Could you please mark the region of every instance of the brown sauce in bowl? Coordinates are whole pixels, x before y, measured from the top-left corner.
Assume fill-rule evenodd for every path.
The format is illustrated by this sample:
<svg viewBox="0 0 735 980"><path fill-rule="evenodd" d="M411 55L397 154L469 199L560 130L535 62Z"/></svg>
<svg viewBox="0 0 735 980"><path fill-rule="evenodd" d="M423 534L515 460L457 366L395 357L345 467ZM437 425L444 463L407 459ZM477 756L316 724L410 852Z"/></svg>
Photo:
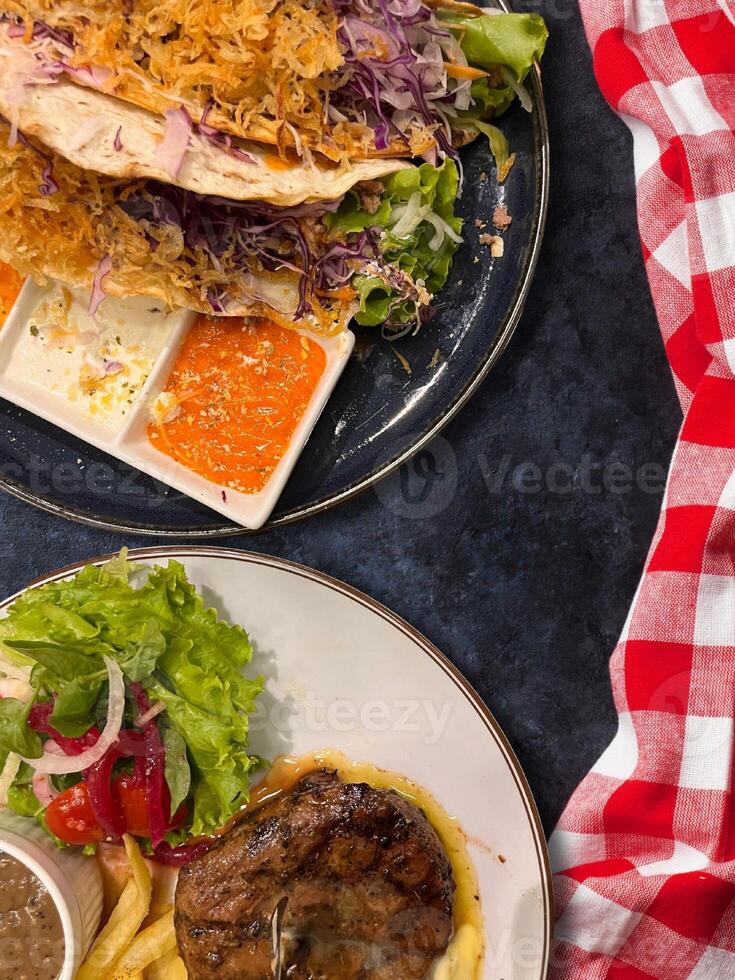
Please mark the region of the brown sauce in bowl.
<svg viewBox="0 0 735 980"><path fill-rule="evenodd" d="M20 861L0 850L0 980L57 980L64 962L65 944L61 919L52 897L36 875Z"/></svg>

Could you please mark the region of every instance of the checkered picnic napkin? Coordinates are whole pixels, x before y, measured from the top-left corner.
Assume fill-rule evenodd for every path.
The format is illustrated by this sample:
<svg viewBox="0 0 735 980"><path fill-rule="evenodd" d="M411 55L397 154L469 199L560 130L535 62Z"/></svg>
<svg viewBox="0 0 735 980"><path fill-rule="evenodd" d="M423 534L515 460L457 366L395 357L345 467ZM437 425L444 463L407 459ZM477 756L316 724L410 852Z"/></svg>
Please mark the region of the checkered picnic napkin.
<svg viewBox="0 0 735 980"><path fill-rule="evenodd" d="M553 980L681 980L735 980L735 251L735 6L732 0L580 0L600 89L634 134L640 236L651 288L684 415L659 523L632 608L610 665L619 722L617 735L572 798L552 838L552 860L556 869L557 943L550 975ZM620 330L632 329L621 317Z"/></svg>

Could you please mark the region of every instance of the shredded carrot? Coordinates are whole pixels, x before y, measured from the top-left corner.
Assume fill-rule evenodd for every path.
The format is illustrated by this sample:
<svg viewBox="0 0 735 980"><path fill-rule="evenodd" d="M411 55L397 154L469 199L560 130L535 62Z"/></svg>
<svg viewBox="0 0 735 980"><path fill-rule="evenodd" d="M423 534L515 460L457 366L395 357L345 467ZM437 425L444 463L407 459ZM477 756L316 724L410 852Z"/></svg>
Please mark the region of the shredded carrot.
<svg viewBox="0 0 735 980"><path fill-rule="evenodd" d="M296 126L309 145L322 144L324 100L330 85L328 76L345 62L337 37L338 18L331 0L218 0L214 4L196 0L98 0L5 0L4 8L20 15L29 27L36 19L73 34L76 44L73 54L66 49L57 52L76 67L100 66L113 73L104 88L140 106L161 112L176 104L184 103L197 120L208 101L214 101L209 123L238 135L276 142L285 121ZM285 129L286 144L292 143Z"/></svg>
<svg viewBox="0 0 735 980"><path fill-rule="evenodd" d="M482 70L473 67L450 63L445 64L447 76L461 80L475 80L488 77L488 73Z"/></svg>
<svg viewBox="0 0 735 980"><path fill-rule="evenodd" d="M354 289L349 286L343 286L341 287L329 290L315 290L316 295L320 297L343 301L352 301L357 295Z"/></svg>

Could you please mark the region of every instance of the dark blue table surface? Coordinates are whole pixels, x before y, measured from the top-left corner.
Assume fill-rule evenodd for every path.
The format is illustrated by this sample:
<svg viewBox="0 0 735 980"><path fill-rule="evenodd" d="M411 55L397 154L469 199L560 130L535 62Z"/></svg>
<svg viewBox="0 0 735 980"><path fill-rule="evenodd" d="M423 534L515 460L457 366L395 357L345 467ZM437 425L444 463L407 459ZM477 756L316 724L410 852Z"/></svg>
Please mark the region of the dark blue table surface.
<svg viewBox="0 0 735 980"><path fill-rule="evenodd" d="M665 475L680 417L644 273L636 227L631 138L624 126L605 105L596 86L578 12L571 0L548 0L534 7L547 17L552 36L544 64L544 81L552 135L551 205L543 253L526 312L508 352L474 401L431 447L399 476L357 500L313 520L255 537L233 538L221 543L281 556L316 567L362 589L401 614L444 650L474 683L504 727L527 773L549 831L571 792L613 734L615 722L606 665L625 618L657 518ZM129 545L156 544L152 538L125 539L54 518L0 494L0 593L8 594L53 568Z"/></svg>

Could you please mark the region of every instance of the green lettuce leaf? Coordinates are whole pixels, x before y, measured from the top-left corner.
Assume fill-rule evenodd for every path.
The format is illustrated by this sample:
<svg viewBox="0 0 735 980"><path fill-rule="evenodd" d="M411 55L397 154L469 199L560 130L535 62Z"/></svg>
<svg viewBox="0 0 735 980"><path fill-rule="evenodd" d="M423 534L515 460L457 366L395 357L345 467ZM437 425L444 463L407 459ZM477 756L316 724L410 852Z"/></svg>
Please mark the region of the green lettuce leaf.
<svg viewBox="0 0 735 980"><path fill-rule="evenodd" d="M435 234L435 227L425 219L406 237L397 237L393 232L397 219L394 212L416 198L421 208L427 207L459 236L463 222L453 214L459 187L459 177L456 164L448 158L439 168L426 163L420 166L398 172L383 180L384 190L377 212L371 213L364 208L357 192L348 193L335 214L326 216L324 220L330 231L343 233L358 232L368 228L382 229L380 249L386 261L416 282L420 281L430 294L434 295L445 285L458 244L446 234L440 248L431 248L430 244ZM355 320L362 326L378 325L388 320L392 323L405 323L416 318L416 303L402 299L400 292L378 275L356 275L351 282L361 304Z"/></svg>
<svg viewBox="0 0 735 980"><path fill-rule="evenodd" d="M8 807L19 815L35 819L43 830L59 848L65 848L69 846L50 831L45 822L45 811L33 791L32 782L34 771L29 765L23 763L8 791L7 802ZM64 785L56 786L61 789L66 788ZM80 777L75 777L76 782Z"/></svg>
<svg viewBox="0 0 735 980"><path fill-rule="evenodd" d="M497 117L507 110L512 104L516 98L516 92L509 86L492 86L486 77L473 81L471 88L472 96L475 104L472 108L460 113L463 124L477 120L483 120Z"/></svg>
<svg viewBox="0 0 735 980"><path fill-rule="evenodd" d="M146 622L143 634L138 636L129 643L126 648L118 653L116 658L123 672L131 681L138 682L142 681L153 672L159 660L166 650L166 639L160 626L153 620Z"/></svg>
<svg viewBox="0 0 735 980"><path fill-rule="evenodd" d="M191 787L191 769L188 761L186 741L174 728L166 727L163 731L163 741L166 753L165 760L165 776L171 798L171 817L175 814L181 804L187 797Z"/></svg>
<svg viewBox="0 0 735 980"><path fill-rule="evenodd" d="M32 788L31 780L34 771L25 765L8 789L8 807L18 815L37 818L42 814L42 807Z"/></svg>
<svg viewBox="0 0 735 980"><path fill-rule="evenodd" d="M499 116L511 106L518 95L509 81L509 71L516 83L521 84L527 76L534 62L541 60L548 38L548 31L542 17L535 14L514 13L477 17L463 17L442 9L439 16L455 33L462 49L470 64L489 72L489 77L475 80L470 87L474 103L471 109L460 113L461 120L465 125Z"/></svg>
<svg viewBox="0 0 735 980"><path fill-rule="evenodd" d="M95 707L100 696L103 683L102 679L80 678L64 684L59 690L50 719L50 724L63 735L73 738L83 735L96 722Z"/></svg>
<svg viewBox="0 0 735 980"><path fill-rule="evenodd" d="M39 758L43 752L41 738L27 724L32 702L28 703L9 697L0 699L0 771L4 766L10 752L29 758Z"/></svg>
<svg viewBox="0 0 735 980"><path fill-rule="evenodd" d="M500 67L510 68L519 82L524 80L534 62L542 58L548 37L548 30L542 17L536 14L520 13L508 13L475 17L469 16L459 16L443 8L439 14L441 20L455 30L461 47L470 64L490 72Z"/></svg>
<svg viewBox="0 0 735 980"><path fill-rule="evenodd" d="M213 833L222 827L247 799L250 773L259 765L259 759L249 756L246 743L241 740L241 723L235 714L206 711L154 681L148 685L150 696L165 703L167 720L171 726L185 741L192 767L192 795L191 834Z"/></svg>

